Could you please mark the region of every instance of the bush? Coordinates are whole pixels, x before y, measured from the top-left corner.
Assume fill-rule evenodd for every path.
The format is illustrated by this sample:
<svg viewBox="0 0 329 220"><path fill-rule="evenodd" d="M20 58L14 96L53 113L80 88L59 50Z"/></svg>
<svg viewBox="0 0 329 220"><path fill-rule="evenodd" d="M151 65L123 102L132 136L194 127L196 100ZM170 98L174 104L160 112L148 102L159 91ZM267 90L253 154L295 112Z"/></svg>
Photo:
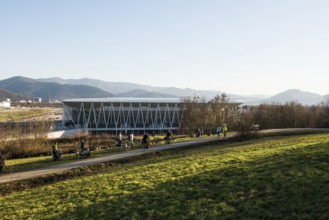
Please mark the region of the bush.
<svg viewBox="0 0 329 220"><path fill-rule="evenodd" d="M242 121L240 121L236 124L237 134L237 139L245 140L248 139L253 139L258 137L258 130L259 126L258 125L250 124L246 122Z"/></svg>
<svg viewBox="0 0 329 220"><path fill-rule="evenodd" d="M3 153L8 155L8 158L21 158L25 157L38 156L42 155L49 154L50 150L50 148L44 146L48 146L48 142L46 140L42 139L16 139L18 140L7 141L3 141L1 144L0 148Z"/></svg>

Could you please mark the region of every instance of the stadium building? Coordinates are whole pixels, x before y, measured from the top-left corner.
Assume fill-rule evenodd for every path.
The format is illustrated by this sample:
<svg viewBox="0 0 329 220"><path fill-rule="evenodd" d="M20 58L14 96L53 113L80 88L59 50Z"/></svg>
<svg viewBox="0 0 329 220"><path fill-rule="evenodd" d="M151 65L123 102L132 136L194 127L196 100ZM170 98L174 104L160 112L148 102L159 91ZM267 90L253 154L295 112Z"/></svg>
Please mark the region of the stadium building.
<svg viewBox="0 0 329 220"><path fill-rule="evenodd" d="M168 130L175 131L180 129L183 110L183 104L179 98L95 98L89 98L87 99L68 99L63 101L63 113L62 126L66 129L77 129L94 133L100 133L104 132L117 134L119 132L141 134L146 131L147 132L157 134ZM233 104L234 108L240 104Z"/></svg>
<svg viewBox="0 0 329 220"><path fill-rule="evenodd" d="M109 132L128 132L141 133L145 131L151 132L173 130L179 130L182 112L180 99L174 98L108 98L96 99L92 99L69 99L63 101L63 116L62 125L67 129L73 128L76 129L83 129L84 131L99 132L104 131Z"/></svg>

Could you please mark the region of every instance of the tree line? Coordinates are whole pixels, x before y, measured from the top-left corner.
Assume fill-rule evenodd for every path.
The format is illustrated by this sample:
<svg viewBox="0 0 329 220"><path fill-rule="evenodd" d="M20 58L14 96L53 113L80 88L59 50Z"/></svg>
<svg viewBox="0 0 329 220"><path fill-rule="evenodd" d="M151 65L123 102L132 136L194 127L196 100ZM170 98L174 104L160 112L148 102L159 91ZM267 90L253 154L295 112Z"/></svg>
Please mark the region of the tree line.
<svg viewBox="0 0 329 220"><path fill-rule="evenodd" d="M253 106L251 107L241 115L240 120L250 124L258 124L263 129L288 128L329 128L329 98L326 101L318 105L309 106L305 106L295 101L288 102L284 104L273 103L269 104L262 104L258 106Z"/></svg>
<svg viewBox="0 0 329 220"><path fill-rule="evenodd" d="M196 96L192 97L186 97L181 100L183 107L182 124L181 128L183 133L193 134L195 130L199 128L204 130L206 134L212 133L216 127L223 125L228 126L230 130L238 131L242 129L254 129L253 125L257 125L261 129L292 128L329 128L329 98L317 105L309 106L305 106L295 101L288 102L284 104L274 103L266 104L262 104L255 106L245 106L241 107L238 103L230 103L227 95L224 92L222 95L218 95L209 101Z"/></svg>

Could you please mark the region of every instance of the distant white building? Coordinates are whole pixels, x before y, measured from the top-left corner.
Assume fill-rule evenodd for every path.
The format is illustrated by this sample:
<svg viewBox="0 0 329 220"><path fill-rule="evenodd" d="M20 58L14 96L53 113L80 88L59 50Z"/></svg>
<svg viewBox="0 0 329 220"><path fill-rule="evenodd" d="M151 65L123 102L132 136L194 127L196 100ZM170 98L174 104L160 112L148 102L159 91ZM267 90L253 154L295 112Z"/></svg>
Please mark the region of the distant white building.
<svg viewBox="0 0 329 220"><path fill-rule="evenodd" d="M11 108L11 105L10 100L8 101L9 100L0 102L0 108Z"/></svg>
<svg viewBox="0 0 329 220"><path fill-rule="evenodd" d="M35 97L33 101L35 103L41 103L42 102L42 98L40 97Z"/></svg>

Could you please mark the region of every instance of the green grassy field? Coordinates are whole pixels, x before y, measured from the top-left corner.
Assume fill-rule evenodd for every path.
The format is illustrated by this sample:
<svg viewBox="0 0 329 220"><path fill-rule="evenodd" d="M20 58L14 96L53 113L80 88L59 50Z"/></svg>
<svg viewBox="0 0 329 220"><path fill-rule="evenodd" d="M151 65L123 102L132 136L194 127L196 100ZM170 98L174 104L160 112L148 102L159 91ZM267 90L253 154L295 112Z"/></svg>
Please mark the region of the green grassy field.
<svg viewBox="0 0 329 220"><path fill-rule="evenodd" d="M122 165L112 169L49 184L11 193L0 197L0 215L4 219L329 219L329 134L317 134L282 137L274 137L235 143L225 143L186 150L174 151L166 156L155 157Z"/></svg>
<svg viewBox="0 0 329 220"><path fill-rule="evenodd" d="M38 109L34 108L33 109L27 108L29 109L1 109L0 112L0 122L7 121L16 121L21 120L34 118L34 117L46 115L54 111L53 109L49 108L42 108Z"/></svg>

